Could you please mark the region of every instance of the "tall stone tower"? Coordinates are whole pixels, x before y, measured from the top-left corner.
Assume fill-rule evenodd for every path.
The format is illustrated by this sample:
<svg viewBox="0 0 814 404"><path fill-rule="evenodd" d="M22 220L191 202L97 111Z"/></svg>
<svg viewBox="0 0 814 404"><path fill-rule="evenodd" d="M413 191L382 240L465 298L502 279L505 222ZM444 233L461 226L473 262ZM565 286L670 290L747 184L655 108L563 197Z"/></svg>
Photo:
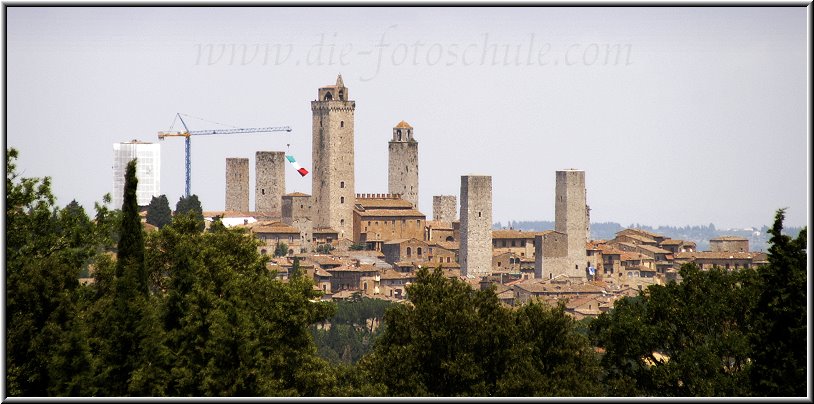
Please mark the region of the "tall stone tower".
<svg viewBox="0 0 814 404"><path fill-rule="evenodd" d="M256 184L255 189L255 212L273 213L278 216L281 211L282 196L285 194L285 152L277 151L257 151L256 154L255 180Z"/></svg>
<svg viewBox="0 0 814 404"><path fill-rule="evenodd" d="M249 158L226 158L226 188L225 211L231 211L249 212Z"/></svg>
<svg viewBox="0 0 814 404"><path fill-rule="evenodd" d="M556 172L555 207L555 231L567 234L567 247L568 267L564 269L564 273L569 276L586 277L587 260L586 245L588 238L588 217L585 181L585 171L569 169Z"/></svg>
<svg viewBox="0 0 814 404"><path fill-rule="evenodd" d="M492 180L491 176L470 175L461 177L461 185L460 194L461 200L460 217L460 230L461 238L459 254L462 275L484 276L491 274L492 254Z"/></svg>
<svg viewBox="0 0 814 404"><path fill-rule="evenodd" d="M403 199L412 203L414 209L418 209L418 143L413 136L413 129L406 121L402 121L393 128L393 135L392 139L389 143L389 159L388 192L392 194L401 194Z"/></svg>
<svg viewBox="0 0 814 404"><path fill-rule="evenodd" d="M453 195L435 195L433 198L433 220L448 222L454 222L457 218L457 198Z"/></svg>
<svg viewBox="0 0 814 404"><path fill-rule="evenodd" d="M355 101L349 101L348 89L344 85L341 75L338 75L336 84L319 88L317 100L311 102L312 116L312 162L313 166L312 191L313 220L315 227L330 227L337 231L339 238L352 238L353 207L355 203L354 168L354 123Z"/></svg>

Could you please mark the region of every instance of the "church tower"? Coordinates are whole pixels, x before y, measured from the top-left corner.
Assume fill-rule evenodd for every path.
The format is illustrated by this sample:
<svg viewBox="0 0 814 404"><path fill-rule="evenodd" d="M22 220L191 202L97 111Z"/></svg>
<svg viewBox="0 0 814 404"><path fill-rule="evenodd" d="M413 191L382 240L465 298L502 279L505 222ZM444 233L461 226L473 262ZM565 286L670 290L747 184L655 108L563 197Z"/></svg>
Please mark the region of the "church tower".
<svg viewBox="0 0 814 404"><path fill-rule="evenodd" d="M414 209L418 210L418 143L413 136L413 129L406 121L402 121L393 128L393 136L389 144L388 192L391 194L401 194L403 199L412 203Z"/></svg>
<svg viewBox="0 0 814 404"><path fill-rule="evenodd" d="M352 239L353 207L355 203L354 172L354 123L355 101L349 101L348 89L344 85L341 75L338 75L336 84L319 88L317 100L311 102L312 114L312 210L314 227L329 227L337 231L339 238Z"/></svg>

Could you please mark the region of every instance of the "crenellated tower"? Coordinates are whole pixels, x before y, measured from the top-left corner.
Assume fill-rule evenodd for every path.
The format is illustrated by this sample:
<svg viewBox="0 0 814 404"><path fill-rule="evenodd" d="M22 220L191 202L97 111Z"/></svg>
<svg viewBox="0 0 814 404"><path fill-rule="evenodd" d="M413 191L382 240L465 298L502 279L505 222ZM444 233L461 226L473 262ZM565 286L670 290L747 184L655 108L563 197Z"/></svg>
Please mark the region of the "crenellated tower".
<svg viewBox="0 0 814 404"><path fill-rule="evenodd" d="M354 123L355 101L350 101L348 90L339 74L335 84L319 88L317 100L311 102L312 116L312 213L315 227L329 227L337 231L339 238L353 238L353 207L355 202L354 171Z"/></svg>

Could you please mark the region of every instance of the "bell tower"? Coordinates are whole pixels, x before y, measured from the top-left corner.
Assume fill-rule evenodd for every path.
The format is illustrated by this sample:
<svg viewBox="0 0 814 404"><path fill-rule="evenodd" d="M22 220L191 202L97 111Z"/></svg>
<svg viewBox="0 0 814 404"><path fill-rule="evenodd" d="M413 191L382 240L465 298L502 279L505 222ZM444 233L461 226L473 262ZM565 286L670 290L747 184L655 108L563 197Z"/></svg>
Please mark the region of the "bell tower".
<svg viewBox="0 0 814 404"><path fill-rule="evenodd" d="M312 117L312 201L314 227L329 227L337 231L338 237L352 239L353 207L355 203L354 170L354 123L355 101L349 101L349 94L340 74L335 84L319 88L317 100L311 101Z"/></svg>
<svg viewBox="0 0 814 404"><path fill-rule="evenodd" d="M418 209L418 143L413 136L413 127L403 120L393 128L393 136L389 144L388 192L392 194L401 194L403 199L412 203L414 209Z"/></svg>

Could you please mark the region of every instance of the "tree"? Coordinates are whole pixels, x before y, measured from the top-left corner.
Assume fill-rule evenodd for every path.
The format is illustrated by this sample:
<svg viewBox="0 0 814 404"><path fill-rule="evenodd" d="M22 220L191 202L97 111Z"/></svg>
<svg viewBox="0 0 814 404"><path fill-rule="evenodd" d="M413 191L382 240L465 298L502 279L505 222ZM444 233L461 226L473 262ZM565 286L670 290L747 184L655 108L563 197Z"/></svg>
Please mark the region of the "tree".
<svg viewBox="0 0 814 404"><path fill-rule="evenodd" d="M774 225L768 231L771 236L768 258L769 264L759 270L763 285L754 315L755 331L752 340L754 356L751 378L756 394L763 396L805 396L807 385L806 371L807 363L806 319L807 315L806 295L807 281L807 229L803 228L795 239L782 233L785 210L781 209L776 213Z"/></svg>
<svg viewBox="0 0 814 404"><path fill-rule="evenodd" d="M283 257L288 255L288 246L286 243L282 242L277 242L274 253L274 257Z"/></svg>
<svg viewBox="0 0 814 404"><path fill-rule="evenodd" d="M565 317L562 306L551 312L539 305L522 308L516 312L501 306L493 290L473 290L463 281L447 278L439 268L432 272L424 268L418 271L415 282L407 287L410 304L398 305L387 310L384 317L384 331L376 342L373 352L360 360L360 372L371 377L371 383L387 386L388 390L380 394L402 396L484 396L528 394L535 395L583 395L592 391L586 386L592 381L574 367L584 365L582 371L598 371L597 363L585 338L578 335L573 328L573 321Z"/></svg>
<svg viewBox="0 0 814 404"><path fill-rule="evenodd" d="M158 197L153 196L147 208L147 212L146 219L147 223L154 225L160 229L172 221L172 215L166 195L161 195Z"/></svg>
<svg viewBox="0 0 814 404"><path fill-rule="evenodd" d="M193 218L197 220L197 225L198 231L204 231L205 226L202 207L197 195L194 194L188 197L182 196L176 204L175 215L191 214Z"/></svg>
<svg viewBox="0 0 814 404"><path fill-rule="evenodd" d="M748 269L732 272L717 268L703 272L693 264L686 264L681 269L682 282L650 286L641 295L634 298L624 298L616 302L612 311L603 314L591 324L591 335L597 345L605 349L602 363L606 373L604 380L610 396L742 396L750 394L748 379L749 365L752 352L749 343L749 335L752 329L749 315L758 295L760 283L756 270Z"/></svg>
<svg viewBox="0 0 814 404"><path fill-rule="evenodd" d="M97 250L100 235L83 210L75 201L61 210L57 209L50 187L50 178L22 178L16 171L17 150L7 149L6 218L6 300L5 304L7 385L9 396L83 395L88 393L86 382L91 368L90 353L84 343L86 332L85 324L79 314L82 288L78 281L80 270L91 261Z"/></svg>

